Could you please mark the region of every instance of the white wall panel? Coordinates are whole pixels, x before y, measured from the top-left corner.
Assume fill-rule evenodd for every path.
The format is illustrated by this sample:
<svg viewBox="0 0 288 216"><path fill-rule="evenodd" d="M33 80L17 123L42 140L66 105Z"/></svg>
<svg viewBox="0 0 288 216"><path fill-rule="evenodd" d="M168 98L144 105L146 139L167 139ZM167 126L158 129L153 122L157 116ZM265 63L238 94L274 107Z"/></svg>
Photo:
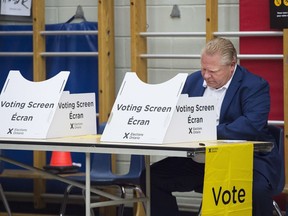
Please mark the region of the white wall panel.
<svg viewBox="0 0 288 216"><path fill-rule="evenodd" d="M171 18L170 15L173 9L173 5L166 6L147 6L147 21L148 27L147 31L168 32L166 31L186 32L205 31L205 5L189 6L179 6L180 14L181 14L180 18Z"/></svg>
<svg viewBox="0 0 288 216"><path fill-rule="evenodd" d="M238 4L234 4L236 5L224 5L219 6L218 17L219 23L218 30L221 31L238 31L239 29L239 11Z"/></svg>
<svg viewBox="0 0 288 216"><path fill-rule="evenodd" d="M115 34L116 38L119 37L124 37L122 36L130 37L130 7L128 6L118 6L120 7L115 7L115 11L114 9L115 15Z"/></svg>
<svg viewBox="0 0 288 216"><path fill-rule="evenodd" d="M97 0L47 0L45 1L46 7L54 6L61 7L76 6L80 5L85 6L95 6L99 3L98 2Z"/></svg>
<svg viewBox="0 0 288 216"><path fill-rule="evenodd" d="M122 37L118 37L116 38L115 39L115 48L116 52L115 59L115 63L117 66L117 68L130 68L130 61L131 57L130 52L130 39L128 38ZM129 70L130 72L130 69Z"/></svg>
<svg viewBox="0 0 288 216"><path fill-rule="evenodd" d="M47 7L45 13L45 20L47 24L54 24L59 22L59 18L58 13L59 9L56 7Z"/></svg>

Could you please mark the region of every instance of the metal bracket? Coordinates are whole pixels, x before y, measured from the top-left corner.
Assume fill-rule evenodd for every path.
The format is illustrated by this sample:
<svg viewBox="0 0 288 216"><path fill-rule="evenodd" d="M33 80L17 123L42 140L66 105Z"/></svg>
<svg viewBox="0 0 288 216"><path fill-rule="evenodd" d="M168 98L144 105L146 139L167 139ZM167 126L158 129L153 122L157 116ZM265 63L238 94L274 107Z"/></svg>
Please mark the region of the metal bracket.
<svg viewBox="0 0 288 216"><path fill-rule="evenodd" d="M192 158L195 157L196 153L193 151L187 151L187 156L188 158Z"/></svg>

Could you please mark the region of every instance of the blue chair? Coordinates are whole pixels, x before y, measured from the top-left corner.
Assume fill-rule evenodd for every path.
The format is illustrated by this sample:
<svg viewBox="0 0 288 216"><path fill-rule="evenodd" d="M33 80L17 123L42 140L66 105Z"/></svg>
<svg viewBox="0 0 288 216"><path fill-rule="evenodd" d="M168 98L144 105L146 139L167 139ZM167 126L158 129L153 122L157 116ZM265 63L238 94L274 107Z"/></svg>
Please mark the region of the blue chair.
<svg viewBox="0 0 288 216"><path fill-rule="evenodd" d="M95 153L92 160L91 165L90 179L91 187L106 187L117 186L120 190L120 194L121 198L126 198L126 188L131 188L142 196L144 195L140 187L140 177L141 173L145 166L145 157L142 155L131 155L130 160L130 164L129 168L128 173L122 175L118 175L112 172L112 154L103 154ZM72 185L68 185L64 193L64 197L61 208L60 212L60 216L64 216L68 199L69 194L74 186ZM85 176L70 176L66 178L68 178L71 180L77 181L85 184ZM98 134L102 134L105 128L106 124L105 122L98 125ZM124 205L120 205L118 211L118 215L122 216L124 212ZM93 209L91 209L91 216L95 215ZM85 192L83 189L82 194L85 200Z"/></svg>
<svg viewBox="0 0 288 216"><path fill-rule="evenodd" d="M282 127L274 126L275 125L270 125L268 126L269 130L274 137L276 141L276 143L275 143L277 146L281 160L282 161L281 166L280 181L277 188L273 191L273 195L276 196L282 193L283 190L285 185L285 180L284 157L284 131ZM282 216L281 210L275 200L273 200L273 206L275 211L278 216Z"/></svg>
<svg viewBox="0 0 288 216"><path fill-rule="evenodd" d="M90 176L91 180L91 187L103 187L115 186L119 187L122 199L126 197L126 188L131 188L137 191L141 194L143 194L139 186L138 188L140 175L145 165L144 156L136 155L131 155L130 166L128 173L123 175L118 175L113 173L112 170L111 154L101 154L95 153L92 160ZM65 189L64 197L61 208L60 213L61 216L65 216L66 207L68 199L69 194L74 186L70 185ZM70 176L66 178L85 184L85 176ZM118 211L119 216L123 215L124 209L124 205L120 205ZM91 215L94 215L93 209L91 209ZM83 197L85 194L83 192Z"/></svg>
<svg viewBox="0 0 288 216"><path fill-rule="evenodd" d="M94 153L91 165L90 179L91 183L91 187L102 187L100 188L106 187L117 186L120 190L121 197L124 198L126 197L126 188L131 188L136 191L141 195L143 195L142 191L139 186L140 184L140 175L145 166L145 157L142 155L131 155L130 160L130 165L128 173L122 175L118 175L112 172L112 154L106 154ZM65 216L66 207L68 199L69 194L74 186L70 184L66 189L64 193L64 197L61 208L60 212L60 216ZM70 176L66 178L85 184L85 176ZM120 205L118 211L118 215L122 216L124 212L124 205ZM100 125L99 124L98 134L102 133L105 127L105 123ZM91 209L91 216L95 215L93 209ZM85 196L85 193L82 194Z"/></svg>

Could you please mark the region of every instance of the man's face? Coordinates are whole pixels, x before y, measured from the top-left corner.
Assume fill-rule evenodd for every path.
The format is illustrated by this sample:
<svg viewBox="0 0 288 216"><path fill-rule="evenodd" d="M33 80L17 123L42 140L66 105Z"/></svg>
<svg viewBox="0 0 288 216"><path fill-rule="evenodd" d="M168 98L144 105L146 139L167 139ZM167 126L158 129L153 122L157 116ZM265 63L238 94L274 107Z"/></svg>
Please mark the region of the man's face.
<svg viewBox="0 0 288 216"><path fill-rule="evenodd" d="M219 54L211 55L207 55L205 52L202 56L201 61L201 73L208 86L216 89L220 88L226 84L228 82L232 75L235 67L235 63L234 62L230 65L223 65L221 62L221 57Z"/></svg>

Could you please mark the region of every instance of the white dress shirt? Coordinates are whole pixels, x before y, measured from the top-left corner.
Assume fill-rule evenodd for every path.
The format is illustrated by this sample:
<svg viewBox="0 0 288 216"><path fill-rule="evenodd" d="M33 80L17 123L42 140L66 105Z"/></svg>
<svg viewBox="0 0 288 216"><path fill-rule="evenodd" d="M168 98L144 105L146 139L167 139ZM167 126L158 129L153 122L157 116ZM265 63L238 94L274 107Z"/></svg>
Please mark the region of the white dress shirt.
<svg viewBox="0 0 288 216"><path fill-rule="evenodd" d="M207 84L205 80L204 79L203 86L205 88L206 88L204 92L203 97L212 97L216 99L216 125L220 124L219 123L220 114L221 106L227 90L230 84L236 70L237 66L237 64L234 69L233 74L227 83L223 86L217 89L207 86Z"/></svg>

